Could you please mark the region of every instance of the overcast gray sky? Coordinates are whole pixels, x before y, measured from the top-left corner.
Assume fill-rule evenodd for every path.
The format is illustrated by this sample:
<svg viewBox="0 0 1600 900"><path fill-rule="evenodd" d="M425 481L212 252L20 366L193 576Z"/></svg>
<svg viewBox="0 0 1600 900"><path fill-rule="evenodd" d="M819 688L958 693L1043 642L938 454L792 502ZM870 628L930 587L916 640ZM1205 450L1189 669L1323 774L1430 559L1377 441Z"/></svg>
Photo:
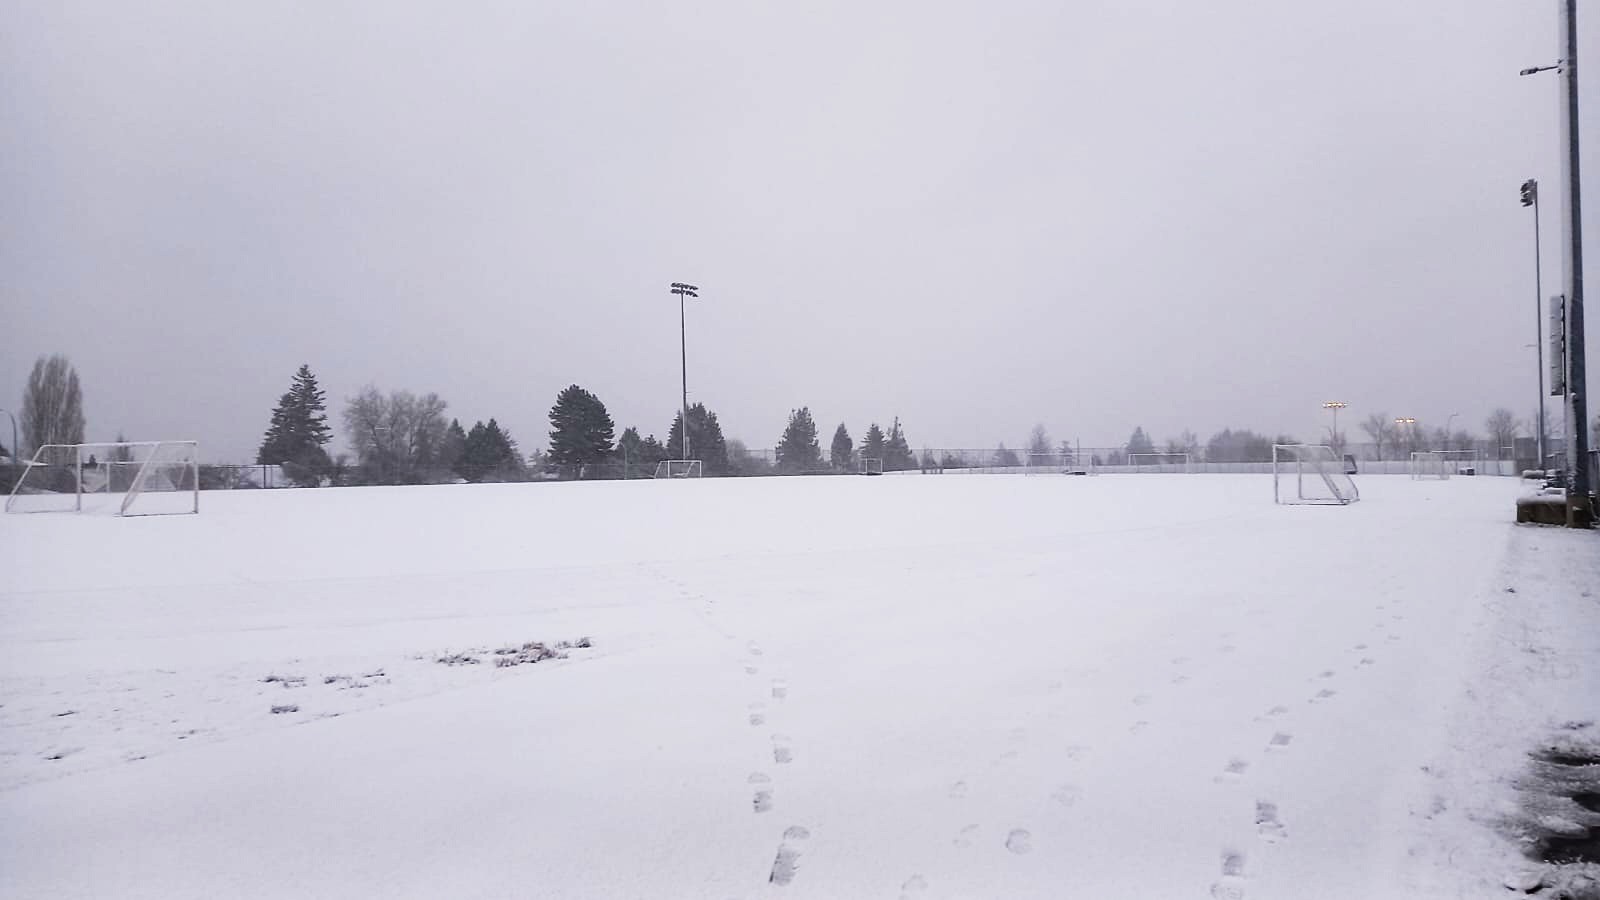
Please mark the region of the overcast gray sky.
<svg viewBox="0 0 1600 900"><path fill-rule="evenodd" d="M1493 406L1533 412L1532 215L1517 205L1517 184L1534 176L1545 186L1545 293L1558 292L1558 90L1554 74L1519 79L1517 69L1557 58L1556 0L1351 0L1333 5L1262 0L802 3L27 2L3 0L0 45L0 405L15 405L37 354L68 353L83 378L90 438L199 438L208 459L248 461L295 367L309 362L337 408L364 384L440 393L463 422L495 416L528 448L544 445L555 392L574 381L598 393L619 423L664 436L678 402L678 313L669 281L702 286L689 314L690 391L752 448L774 445L790 408L809 404L824 433L901 416L913 447L1018 445L1039 420L1057 437L1114 446L1140 423L1159 440L1188 427L1204 436L1225 425L1314 437L1326 398L1350 402L1343 426L1375 411L1480 428ZM1581 37L1587 185L1600 180L1600 9L1588 8ZM1600 272L1600 203L1589 201L1587 269Z"/></svg>

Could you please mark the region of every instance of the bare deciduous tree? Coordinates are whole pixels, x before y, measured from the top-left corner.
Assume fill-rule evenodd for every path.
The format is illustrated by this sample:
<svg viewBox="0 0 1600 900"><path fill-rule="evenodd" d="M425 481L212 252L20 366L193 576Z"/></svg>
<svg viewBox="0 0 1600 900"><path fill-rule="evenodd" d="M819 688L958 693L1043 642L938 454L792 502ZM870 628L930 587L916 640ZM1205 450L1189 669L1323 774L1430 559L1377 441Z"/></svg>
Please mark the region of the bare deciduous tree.
<svg viewBox="0 0 1600 900"><path fill-rule="evenodd" d="M1042 423L1035 425L1030 433L1028 444L1028 453L1033 454L1049 454L1053 452L1052 443L1048 433Z"/></svg>
<svg viewBox="0 0 1600 900"><path fill-rule="evenodd" d="M22 426L24 442L33 450L47 444L74 444L83 442L85 422L82 406L82 394L78 374L66 357L60 354L38 358L28 379L22 403Z"/></svg>
<svg viewBox="0 0 1600 900"><path fill-rule="evenodd" d="M348 401L343 416L347 437L369 479L390 483L413 482L424 478L426 469L439 463L437 456L443 444L448 425L443 415L448 404L433 393L417 396L408 391L393 391L386 397L374 386L369 385Z"/></svg>
<svg viewBox="0 0 1600 900"><path fill-rule="evenodd" d="M1485 421L1485 429L1494 443L1496 459L1502 458L1506 450L1513 447L1519 424L1510 410L1502 407L1494 410Z"/></svg>
<svg viewBox="0 0 1600 900"><path fill-rule="evenodd" d="M1385 445L1395 445L1395 426L1392 420L1386 412L1372 413L1359 425L1375 446L1376 458L1380 460L1385 459L1384 451Z"/></svg>

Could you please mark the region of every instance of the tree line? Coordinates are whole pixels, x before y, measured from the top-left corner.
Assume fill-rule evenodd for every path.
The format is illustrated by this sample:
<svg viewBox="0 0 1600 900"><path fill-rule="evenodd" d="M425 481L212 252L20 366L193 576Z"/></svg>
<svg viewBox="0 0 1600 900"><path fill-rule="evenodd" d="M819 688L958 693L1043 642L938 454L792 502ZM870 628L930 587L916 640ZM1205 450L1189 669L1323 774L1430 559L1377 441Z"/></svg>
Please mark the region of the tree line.
<svg viewBox="0 0 1600 900"><path fill-rule="evenodd" d="M726 438L716 414L700 402L675 413L663 441L630 425L619 434L603 400L575 383L559 392L549 412L548 448L524 455L512 434L493 417L467 426L446 415L449 404L435 393L383 392L371 384L346 400L340 419L350 453L330 456L326 448L335 436L328 420L326 396L308 365L301 365L273 410L255 458L258 464L279 466L295 484L404 484L449 481L516 481L537 478L649 478L661 461L682 458L686 428L689 458L701 460L705 476L858 472L863 459L881 460L884 472L972 465L952 452L912 451L899 417L893 417L887 429L871 421L858 444L845 423L838 423L824 455L818 426L808 406L792 410L771 458L751 452L742 441ZM1041 423L1015 451L1002 442L991 455L992 465L1023 465L1025 456L1067 463L1120 465L1139 455L1220 462L1270 462L1272 444L1297 442L1288 435L1267 436L1248 429L1223 428L1203 442L1188 429L1158 445L1142 427L1136 427L1124 444L1082 460L1070 442L1054 443ZM14 448L0 434L0 457L24 457L42 445L83 443L86 424L80 376L65 355L55 354L37 358L25 386ZM1378 459L1405 459L1413 451L1468 449L1486 444L1492 456L1501 457L1529 427L1508 409L1499 407L1484 420L1485 440L1464 428L1446 429L1376 411L1358 423ZM1348 447L1345 433L1328 428L1314 439L1344 454ZM1600 419L1594 422L1595 442L1600 445Z"/></svg>

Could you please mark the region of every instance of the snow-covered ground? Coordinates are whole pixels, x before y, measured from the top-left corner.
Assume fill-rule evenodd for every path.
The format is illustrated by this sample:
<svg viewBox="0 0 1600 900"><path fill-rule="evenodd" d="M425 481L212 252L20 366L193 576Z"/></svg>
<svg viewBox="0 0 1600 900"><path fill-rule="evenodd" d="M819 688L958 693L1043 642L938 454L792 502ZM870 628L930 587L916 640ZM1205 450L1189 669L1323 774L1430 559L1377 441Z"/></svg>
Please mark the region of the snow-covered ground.
<svg viewBox="0 0 1600 900"><path fill-rule="evenodd" d="M1363 502L1347 508L1273 507L1268 476L1155 475L1085 478L992 475L423 487L204 494L200 517L0 516L0 897L238 897L965 898L969 897L1340 898L1492 896L1523 861L1492 824L1511 813L1525 752L1555 729L1600 718L1600 543L1593 534L1514 526L1510 479L1362 477ZM586 638L558 660L496 666L497 649Z"/></svg>

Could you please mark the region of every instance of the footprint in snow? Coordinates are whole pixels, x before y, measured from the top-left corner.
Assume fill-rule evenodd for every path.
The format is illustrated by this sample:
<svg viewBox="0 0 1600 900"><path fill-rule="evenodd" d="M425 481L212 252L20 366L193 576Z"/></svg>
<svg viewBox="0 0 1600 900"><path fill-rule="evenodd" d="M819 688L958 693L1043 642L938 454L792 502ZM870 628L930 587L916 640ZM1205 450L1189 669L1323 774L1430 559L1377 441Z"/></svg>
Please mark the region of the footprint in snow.
<svg viewBox="0 0 1600 900"><path fill-rule="evenodd" d="M1190 676L1183 674L1179 674L1170 679L1170 684L1179 685L1186 683L1190 680Z"/></svg>
<svg viewBox="0 0 1600 900"><path fill-rule="evenodd" d="M1279 818L1276 803L1264 801L1256 801L1256 822L1260 836L1271 844L1287 838L1286 829Z"/></svg>
<svg viewBox="0 0 1600 900"><path fill-rule="evenodd" d="M757 666L746 664L744 667L745 674L752 675L758 674L759 670Z"/></svg>
<svg viewBox="0 0 1600 900"><path fill-rule="evenodd" d="M1032 836L1030 832L1024 829L1013 829L1008 833L1005 843L1006 848L1014 854L1021 855L1029 853L1032 849Z"/></svg>
<svg viewBox="0 0 1600 900"><path fill-rule="evenodd" d="M1220 900L1241 900L1244 896L1245 872L1244 874L1245 858L1242 852L1225 849L1222 854L1221 878L1211 886L1211 896Z"/></svg>
<svg viewBox="0 0 1600 900"><path fill-rule="evenodd" d="M978 824L970 824L963 827L953 840L954 847L965 848L972 846L979 828Z"/></svg>
<svg viewBox="0 0 1600 900"><path fill-rule="evenodd" d="M808 830L800 826L792 826L784 832L783 839L777 850L769 879L770 883L782 886L790 884L798 873L798 862L803 847L809 836Z"/></svg>
<svg viewBox="0 0 1600 900"><path fill-rule="evenodd" d="M1357 664L1360 667L1370 666L1376 663L1374 658L1370 657L1362 657Z"/></svg>
<svg viewBox="0 0 1600 900"><path fill-rule="evenodd" d="M1149 694L1139 694L1134 697L1132 701L1134 705L1141 706L1148 704L1152 699Z"/></svg>
<svg viewBox="0 0 1600 900"><path fill-rule="evenodd" d="M1322 689L1309 701L1315 703L1325 701L1337 695L1337 691L1330 689Z"/></svg>
<svg viewBox="0 0 1600 900"><path fill-rule="evenodd" d="M1216 780L1221 781L1236 781L1240 779L1248 769L1249 765L1247 761L1234 757L1225 766L1223 771Z"/></svg>
<svg viewBox="0 0 1600 900"><path fill-rule="evenodd" d="M1287 749L1293 738L1292 734L1281 732L1276 732L1271 737L1267 746L1268 751L1277 751Z"/></svg>
<svg viewBox="0 0 1600 900"><path fill-rule="evenodd" d="M1076 784L1067 783L1059 786L1050 794L1051 799L1063 806L1070 807L1076 804L1082 795L1082 789Z"/></svg>
<svg viewBox="0 0 1600 900"><path fill-rule="evenodd" d="M1138 720L1129 727L1129 732L1136 734L1140 733L1147 729L1150 723L1145 720Z"/></svg>
<svg viewBox="0 0 1600 900"><path fill-rule="evenodd" d="M786 680L782 679L773 679L771 683L771 697L780 700L787 698L788 688Z"/></svg>
<svg viewBox="0 0 1600 900"><path fill-rule="evenodd" d="M757 657L762 656L763 652L760 646L756 642L752 641L747 644L747 649L750 654Z"/></svg>
<svg viewBox="0 0 1600 900"><path fill-rule="evenodd" d="M968 784L963 780L958 780L951 785L948 792L948 796L952 799L961 799L967 796L968 790Z"/></svg>
<svg viewBox="0 0 1600 900"><path fill-rule="evenodd" d="M1334 677L1336 673L1332 670L1324 670L1318 674L1317 679L1325 679Z"/></svg>
<svg viewBox="0 0 1600 900"><path fill-rule="evenodd" d="M789 745L789 738L785 735L775 734L772 738L774 744L773 751L774 761L779 764L789 764L793 758L792 751Z"/></svg>
<svg viewBox="0 0 1600 900"><path fill-rule="evenodd" d="M901 885L902 898L912 895L920 894L925 891L927 887L927 883L924 877L919 874L914 874Z"/></svg>

